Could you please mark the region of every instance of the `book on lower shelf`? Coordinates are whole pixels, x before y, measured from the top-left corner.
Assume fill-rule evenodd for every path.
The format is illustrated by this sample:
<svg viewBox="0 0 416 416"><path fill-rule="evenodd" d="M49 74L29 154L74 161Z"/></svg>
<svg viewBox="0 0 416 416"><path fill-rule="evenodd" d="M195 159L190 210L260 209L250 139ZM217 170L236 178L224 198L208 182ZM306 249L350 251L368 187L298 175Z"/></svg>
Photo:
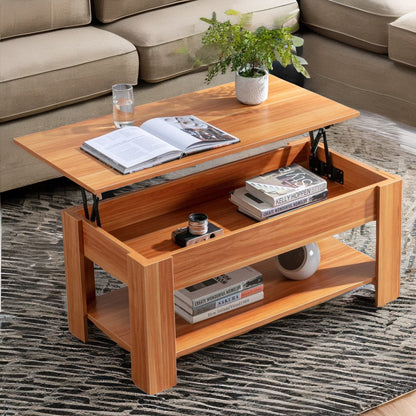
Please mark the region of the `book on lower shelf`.
<svg viewBox="0 0 416 416"><path fill-rule="evenodd" d="M175 296L175 305L179 307L190 315L195 316L199 315L208 311L214 310L250 296L263 291L264 287L263 282L250 288L240 291L236 292L213 301L193 308L188 304L183 301L179 298Z"/></svg>
<svg viewBox="0 0 416 416"><path fill-rule="evenodd" d="M230 311L245 306L263 299L264 297L264 291L259 292L251 295L240 299L235 301L205 312L195 315L191 315L175 303L175 312L184 319L191 324L199 322Z"/></svg>
<svg viewBox="0 0 416 416"><path fill-rule="evenodd" d="M149 119L140 126L131 126L118 129L104 135L85 141L80 148L123 174L127 174L173 160L194 153L239 142L239 139L208 123L192 115L172 117L160 117Z"/></svg>
<svg viewBox="0 0 416 416"><path fill-rule="evenodd" d="M261 273L251 266L247 266L193 285L175 291L175 298L179 299L186 304L192 309L219 299L234 293L246 290L262 283L263 277Z"/></svg>
<svg viewBox="0 0 416 416"><path fill-rule="evenodd" d="M317 175L305 168L297 164L293 164L246 180L245 188L249 194L275 207L297 200L306 196L327 190L327 183L325 179Z"/></svg>
<svg viewBox="0 0 416 416"><path fill-rule="evenodd" d="M328 190L325 190L305 196L278 206L273 206L267 202L263 201L247 192L244 186L233 191L230 197L230 201L236 205L239 211L259 221L262 221L273 216L298 208L318 202L326 199L328 194Z"/></svg>
<svg viewBox="0 0 416 416"><path fill-rule="evenodd" d="M264 292L263 277L261 273L251 266L248 266L219 276L176 291L174 292L175 312L189 323L196 323L252 303L264 298Z"/></svg>

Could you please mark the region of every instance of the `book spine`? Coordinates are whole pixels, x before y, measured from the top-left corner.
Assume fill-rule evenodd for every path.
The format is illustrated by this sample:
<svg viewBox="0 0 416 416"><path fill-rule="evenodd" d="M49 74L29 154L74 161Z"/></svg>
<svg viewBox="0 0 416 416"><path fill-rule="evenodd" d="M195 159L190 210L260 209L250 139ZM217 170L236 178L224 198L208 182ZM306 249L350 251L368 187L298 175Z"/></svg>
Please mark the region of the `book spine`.
<svg viewBox="0 0 416 416"><path fill-rule="evenodd" d="M188 322L193 324L230 311L255 302L260 300L264 298L264 293L263 291L236 301L229 304L195 316L190 315L181 308L175 305L175 312L184 319Z"/></svg>
<svg viewBox="0 0 416 416"><path fill-rule="evenodd" d="M209 303L233 293L241 291L261 283L262 279L262 275L258 274L247 279L243 281L230 286L224 289L221 289L195 299L191 299L179 291L175 292L175 296L176 296L182 300L192 308L195 308L204 304Z"/></svg>
<svg viewBox="0 0 416 416"><path fill-rule="evenodd" d="M188 305L181 301L175 299L175 303L184 310L191 315L195 316L220 307L224 306L228 304L252 295L259 292L263 291L264 287L263 283L244 290L240 291L219 299L219 300L205 304L196 308L192 308Z"/></svg>
<svg viewBox="0 0 416 416"><path fill-rule="evenodd" d="M264 218L293 209L310 203L315 201L319 201L325 199L329 192L325 189L324 191L312 194L295 200L288 203L265 210L259 211L259 214Z"/></svg>
<svg viewBox="0 0 416 416"><path fill-rule="evenodd" d="M266 194L262 191L247 183L246 188L249 193L276 207L290 202L306 196L312 194L318 193L327 189L327 185L325 181L311 186L306 188L300 189L288 194L277 197L273 197Z"/></svg>

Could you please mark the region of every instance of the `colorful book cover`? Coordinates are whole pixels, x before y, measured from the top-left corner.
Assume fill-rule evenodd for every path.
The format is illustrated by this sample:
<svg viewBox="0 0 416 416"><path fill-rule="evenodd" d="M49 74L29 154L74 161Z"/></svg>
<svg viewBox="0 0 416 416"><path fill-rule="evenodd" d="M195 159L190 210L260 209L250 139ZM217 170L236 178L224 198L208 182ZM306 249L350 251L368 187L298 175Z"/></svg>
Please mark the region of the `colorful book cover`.
<svg viewBox="0 0 416 416"><path fill-rule="evenodd" d="M236 189L231 195L230 201L236 205L237 205L240 211L260 221L281 213L313 203L321 201L326 199L328 194L327 190L312 194L306 196L275 207L268 203L263 201L248 193L245 187Z"/></svg>
<svg viewBox="0 0 416 416"><path fill-rule="evenodd" d="M262 274L251 266L245 267L216 277L179 290L175 291L175 297L180 299L192 308L211 302L233 293L241 291L261 283L263 279Z"/></svg>
<svg viewBox="0 0 416 416"><path fill-rule="evenodd" d="M327 189L327 181L303 167L297 164L292 165L278 169L250 179L246 181L246 189L248 193L274 206L278 206Z"/></svg>
<svg viewBox="0 0 416 416"><path fill-rule="evenodd" d="M252 295L259 292L263 291L265 285L261 284L257 285L242 291L236 292L221 298L212 302L207 303L194 308L191 308L188 304L184 302L179 298L175 297L175 304L191 315L195 316L200 314L223 306L236 301Z"/></svg>
<svg viewBox="0 0 416 416"><path fill-rule="evenodd" d="M175 312L184 319L188 322L193 324L233 310L261 300L264 298L264 293L263 291L244 298L223 306L203 313L195 316L190 315L181 308L175 304Z"/></svg>

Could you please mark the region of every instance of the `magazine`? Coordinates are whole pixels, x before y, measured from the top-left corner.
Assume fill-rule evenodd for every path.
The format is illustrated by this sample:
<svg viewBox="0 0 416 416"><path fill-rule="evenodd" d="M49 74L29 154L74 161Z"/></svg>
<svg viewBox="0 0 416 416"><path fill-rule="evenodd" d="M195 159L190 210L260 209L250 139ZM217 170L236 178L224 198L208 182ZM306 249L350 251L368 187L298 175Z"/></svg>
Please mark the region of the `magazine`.
<svg viewBox="0 0 416 416"><path fill-rule="evenodd" d="M125 127L84 142L80 148L112 167L121 173L126 174L147 168L176 159L194 153L211 149L217 147L239 142L239 139L210 124L205 122L194 116L164 117L160 117L147 120L139 127L135 126Z"/></svg>
<svg viewBox="0 0 416 416"><path fill-rule="evenodd" d="M179 290L175 291L175 297L180 299L192 308L194 308L216 300L233 293L248 289L263 282L263 278L262 274L251 266L246 267L242 268L216 277Z"/></svg>
<svg viewBox="0 0 416 416"><path fill-rule="evenodd" d="M246 190L252 195L274 206L278 206L314 193L326 190L327 186L326 180L313 173L307 169L297 164L292 165L275 170L250 179L246 181Z"/></svg>
<svg viewBox="0 0 416 416"><path fill-rule="evenodd" d="M238 206L240 211L258 220L263 220L275 215L300 207L324 200L325 200L328 194L327 190L322 191L308 195L303 197L277 206L273 206L248 193L244 186L233 191L230 198L231 202Z"/></svg>
<svg viewBox="0 0 416 416"><path fill-rule="evenodd" d="M258 301L264 299L264 292L262 291L228 304L206 312L193 316L186 312L181 308L175 304L175 312L184 319L188 322L193 324L210 318L227 312Z"/></svg>

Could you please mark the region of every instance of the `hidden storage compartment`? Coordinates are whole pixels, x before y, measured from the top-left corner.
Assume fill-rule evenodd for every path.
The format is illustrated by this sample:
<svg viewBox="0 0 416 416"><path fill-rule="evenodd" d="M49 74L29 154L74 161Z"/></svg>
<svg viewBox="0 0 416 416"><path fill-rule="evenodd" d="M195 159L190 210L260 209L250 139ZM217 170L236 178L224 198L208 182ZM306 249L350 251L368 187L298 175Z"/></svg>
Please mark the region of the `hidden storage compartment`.
<svg viewBox="0 0 416 416"><path fill-rule="evenodd" d="M226 245L234 244L245 239L257 238L257 244L264 244L266 256L259 256L267 259L267 240L276 233L282 233L285 227L292 227L300 245L307 241L317 239L308 237L308 229L321 227L321 237L327 237L343 229L352 228L356 218L368 217L369 222L374 214L374 184L387 179L375 170L361 165L333 152L331 154L334 166L344 170L345 184L328 181L328 199L322 202L287 212L262 222L258 222L238 212L236 206L229 201L230 192L239 187L244 186L245 180L253 176L295 163L308 166L309 152L309 140L303 139L282 148L201 172L184 178L102 202L100 206L100 215L103 229L125 245L150 261L161 256L170 255L179 258L200 256L205 252L213 251L218 253L223 246L220 242L226 239L231 240ZM188 215L193 212L202 212L208 215L210 221L224 230L224 235L202 242L190 247L180 247L171 240L172 231L187 225ZM328 218L319 218L331 212L332 219L328 223ZM352 197L349 206L342 200L348 197ZM318 153L319 158L325 158L321 147ZM289 240L283 246L293 245ZM305 209L310 212L304 217ZM366 195L357 197L363 191Z"/></svg>

